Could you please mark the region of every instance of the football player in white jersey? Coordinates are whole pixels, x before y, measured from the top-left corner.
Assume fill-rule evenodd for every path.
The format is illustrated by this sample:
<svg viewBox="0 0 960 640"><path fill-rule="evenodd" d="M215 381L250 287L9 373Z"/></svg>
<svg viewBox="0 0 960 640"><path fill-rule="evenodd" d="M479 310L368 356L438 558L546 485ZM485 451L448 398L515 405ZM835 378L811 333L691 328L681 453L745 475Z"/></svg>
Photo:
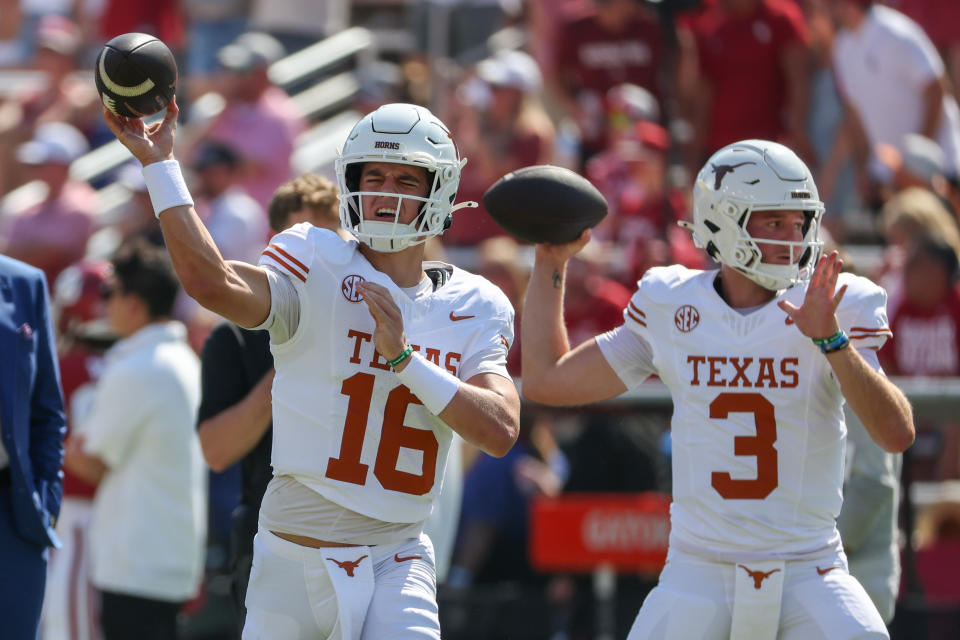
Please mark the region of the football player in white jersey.
<svg viewBox="0 0 960 640"><path fill-rule="evenodd" d="M824 208L808 168L792 151L776 143L748 139L717 151L698 174L694 191L693 237L720 265L719 270L697 271L678 266L649 269L625 311L622 326L570 349L562 319L565 262L588 242L589 232L569 245L539 245L523 312L523 394L532 400L551 405L580 405L614 397L656 373L669 388L674 399L670 552L658 585L645 599L629 639L831 640L888 637L884 624L860 584L849 573L835 521L841 505L845 435L842 404L848 402L879 446L898 453L914 440L911 407L902 393L882 374L875 352L889 336L884 291L866 279L843 273L836 253L821 258L818 231Z"/></svg>
<svg viewBox="0 0 960 640"><path fill-rule="evenodd" d="M504 363L512 340L513 310L503 292L484 279L447 264L423 262L424 242L448 228L453 211L475 203L453 205L463 164L449 130L425 108L407 104L387 104L361 119L348 136L336 165L341 197L340 222L356 238L347 242L333 232L303 223L275 235L256 265L223 260L195 212L172 151L178 109L173 101L163 121L148 128L139 120L103 114L110 128L144 165L144 175L170 254L186 291L202 305L244 327L269 329L276 373L272 391L274 476L264 496L246 601L247 615L243 639L369 639L440 638L433 547L421 529L440 490L453 430L469 442L495 457L504 455L517 439L520 399Z"/></svg>

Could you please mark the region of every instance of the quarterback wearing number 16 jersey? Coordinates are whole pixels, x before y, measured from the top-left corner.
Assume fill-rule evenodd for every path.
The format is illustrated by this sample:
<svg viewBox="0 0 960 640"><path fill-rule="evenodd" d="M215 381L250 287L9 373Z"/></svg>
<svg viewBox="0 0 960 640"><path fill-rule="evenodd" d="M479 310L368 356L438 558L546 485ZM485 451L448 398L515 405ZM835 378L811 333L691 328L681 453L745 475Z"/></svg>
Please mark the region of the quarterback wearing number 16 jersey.
<svg viewBox="0 0 960 640"><path fill-rule="evenodd" d="M451 226L454 213L477 203L455 201L464 163L448 127L426 108L410 104L386 104L361 118L348 134L335 160L341 226L355 238L347 242L332 232L301 223L273 237L256 265L224 260L198 217L172 151L178 110L173 99L162 122L147 129L139 119L122 119L104 111L108 126L144 166L144 175L172 261L185 291L203 306L245 328L269 330L275 369L272 385L272 478L263 497L245 600L244 640L440 640L434 547L422 528L440 493L453 432L492 457L506 455L519 435L520 402L517 388L506 371L506 354L513 340L513 310L504 294L484 279L447 264L424 261L425 243Z"/></svg>
<svg viewBox="0 0 960 640"><path fill-rule="evenodd" d="M288 476L342 507L381 522L418 523L427 518L441 486L452 431L400 382L371 340L376 326L357 289L361 282L375 282L387 288L402 312L408 343L428 360L463 380L481 373L496 373L508 378L505 366L508 347L513 341L513 310L504 294L485 279L444 263L423 263L428 277L410 291L397 287L389 277L373 268L359 251L357 241L344 242L335 233L302 223L272 238L259 263L280 277L272 285L278 292L293 286L299 305L299 328L287 340L271 344L277 371L273 387L274 443L272 462L275 476ZM281 294L274 303L275 323L286 325L282 303L292 297Z"/></svg>
<svg viewBox="0 0 960 640"><path fill-rule="evenodd" d="M314 638L333 640L440 639L434 549L423 527L441 492L453 431L491 455L504 455L517 437L520 401L505 364L513 337L513 309L503 292L484 279L445 263L423 261L423 241L449 227L452 212L475 203L453 204L463 160L443 124L425 109L411 105L387 105L361 119L349 135L337 163L341 224L356 238L346 242L335 233L303 223L274 236L258 262L269 283L269 315L259 326L269 330L276 371L272 389L274 475L263 498L246 603L245 639Z"/></svg>

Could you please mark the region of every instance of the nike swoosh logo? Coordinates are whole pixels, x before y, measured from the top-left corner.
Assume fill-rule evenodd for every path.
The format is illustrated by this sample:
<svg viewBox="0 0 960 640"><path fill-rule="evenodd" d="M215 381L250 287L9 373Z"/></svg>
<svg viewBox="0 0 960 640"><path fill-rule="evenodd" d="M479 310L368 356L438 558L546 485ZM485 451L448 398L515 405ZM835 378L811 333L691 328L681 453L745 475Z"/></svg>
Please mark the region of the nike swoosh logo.
<svg viewBox="0 0 960 640"><path fill-rule="evenodd" d="M454 322L468 319L475 318L475 315L466 315L460 316L456 315L452 310L449 316L450 320Z"/></svg>
<svg viewBox="0 0 960 640"><path fill-rule="evenodd" d="M402 557L398 555L400 554L395 554L394 558L397 563L418 559L422 559L422 557L418 555L414 555L407 557Z"/></svg>
<svg viewBox="0 0 960 640"><path fill-rule="evenodd" d="M821 569L820 567L816 567L816 568L818 575L824 575L837 568L838 567L829 567L825 569Z"/></svg>

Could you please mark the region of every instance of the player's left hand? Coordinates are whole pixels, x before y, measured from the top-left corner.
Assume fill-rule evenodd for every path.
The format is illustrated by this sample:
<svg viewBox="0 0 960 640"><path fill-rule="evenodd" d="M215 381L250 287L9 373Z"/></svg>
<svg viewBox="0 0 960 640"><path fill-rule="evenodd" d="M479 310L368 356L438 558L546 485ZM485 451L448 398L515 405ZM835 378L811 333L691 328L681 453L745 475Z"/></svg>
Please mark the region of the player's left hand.
<svg viewBox="0 0 960 640"><path fill-rule="evenodd" d="M407 347L406 343L401 312L386 288L377 284L366 281L357 286L369 311L376 323L376 327L373 338L374 344L378 352L387 360L395 359Z"/></svg>
<svg viewBox="0 0 960 640"><path fill-rule="evenodd" d="M839 325L836 315L836 311L846 291L846 284L834 293L838 277L842 269L843 263L836 250L825 256L821 257L810 280L802 306L797 307L785 300L778 302L778 306L790 316L802 334L812 339L827 338L837 332Z"/></svg>

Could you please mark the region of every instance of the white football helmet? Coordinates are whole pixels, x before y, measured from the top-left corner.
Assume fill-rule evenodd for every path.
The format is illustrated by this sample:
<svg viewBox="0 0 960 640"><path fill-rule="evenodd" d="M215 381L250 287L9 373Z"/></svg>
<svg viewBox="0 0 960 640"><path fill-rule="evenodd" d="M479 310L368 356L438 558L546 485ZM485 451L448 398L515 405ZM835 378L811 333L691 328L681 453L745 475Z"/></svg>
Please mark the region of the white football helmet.
<svg viewBox="0 0 960 640"><path fill-rule="evenodd" d="M467 159L460 159L456 145L446 126L426 108L411 104L394 103L382 106L361 119L351 131L335 164L340 196L339 214L342 226L353 234L359 241L380 252L396 252L426 241L429 237L441 234L450 226L453 212L461 208L478 206L475 202L454 203L462 169ZM363 164L369 162L389 162L424 167L428 172L432 184L426 198L388 193L359 191L359 182ZM364 220L362 208L363 195L387 195L399 197L393 220ZM398 220L404 200L422 201L420 213L411 224L400 224Z"/></svg>
<svg viewBox="0 0 960 640"><path fill-rule="evenodd" d="M699 172L694 186L693 222L680 222L681 226L692 231L694 242L716 260L739 271L764 288L776 291L790 287L809 279L821 252L822 243L819 239L819 229L824 207L809 169L795 153L781 144L762 140L746 140L729 145L716 152ZM762 210L801 210L806 218L802 241L759 240L760 244L772 244L790 246L792 264L770 264L762 262L758 241L747 232L747 225L753 212Z"/></svg>

